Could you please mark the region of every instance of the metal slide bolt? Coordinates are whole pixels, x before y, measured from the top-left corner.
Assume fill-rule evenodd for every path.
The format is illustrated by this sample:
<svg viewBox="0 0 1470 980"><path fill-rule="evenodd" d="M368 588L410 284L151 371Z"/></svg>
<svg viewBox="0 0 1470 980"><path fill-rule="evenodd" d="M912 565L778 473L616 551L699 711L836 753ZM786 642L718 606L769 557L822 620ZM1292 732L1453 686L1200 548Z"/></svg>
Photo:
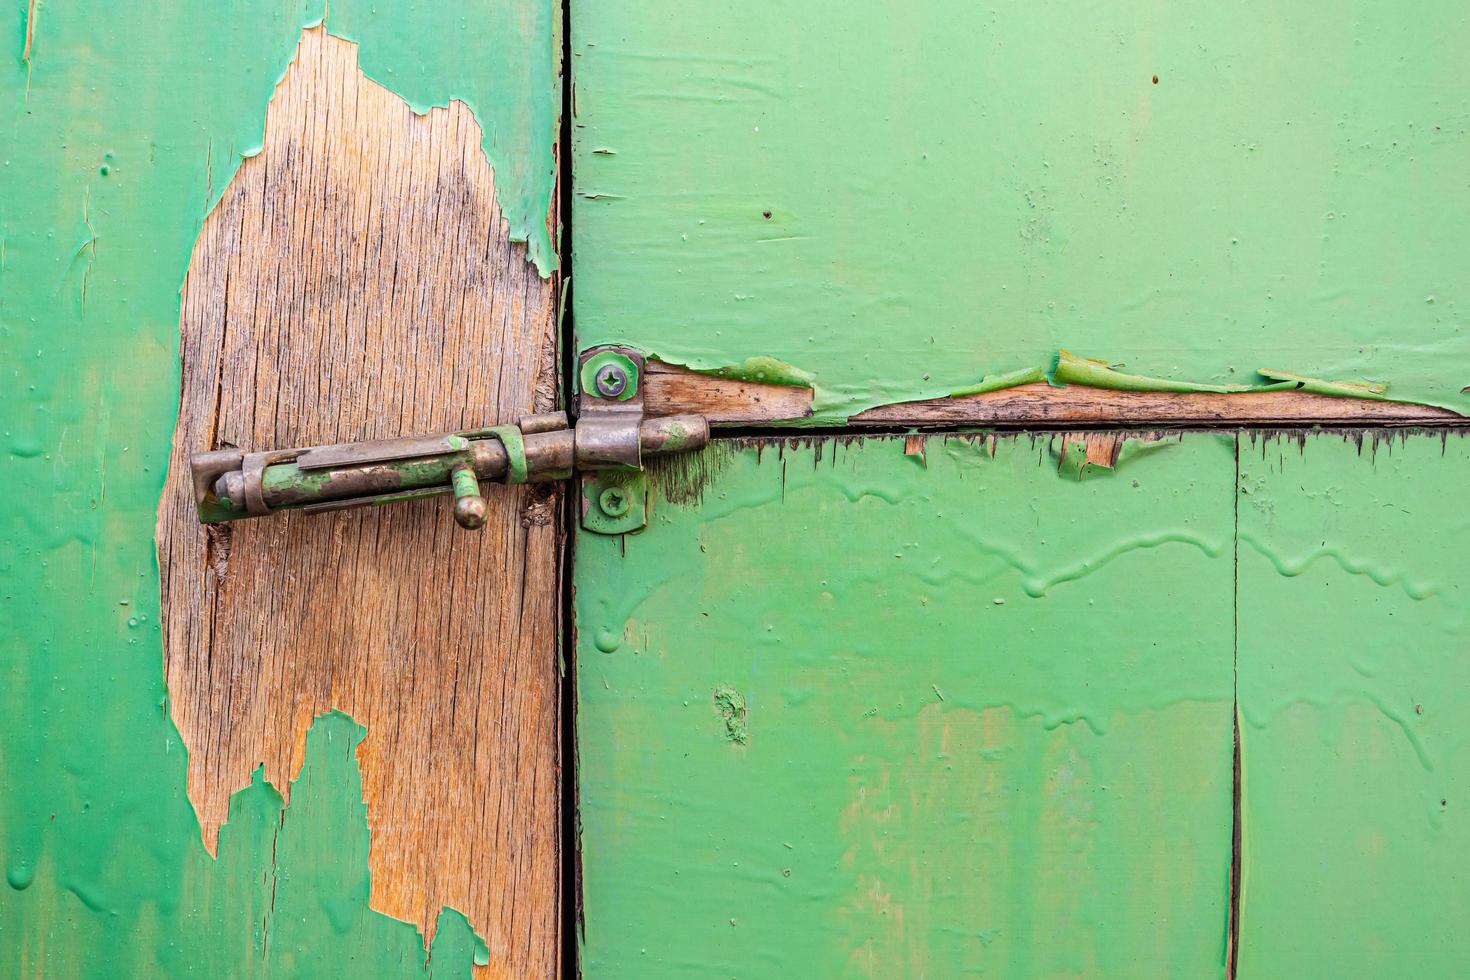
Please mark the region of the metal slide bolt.
<svg viewBox="0 0 1470 980"><path fill-rule="evenodd" d="M481 486L486 483L525 484L567 479L582 472L581 526L597 534L627 534L646 527L649 496L643 458L700 449L710 443L709 421L697 413L646 417L641 390L644 356L629 348L605 347L583 352L578 373L579 411L575 429L564 410L527 415L514 424L480 426L456 432L252 452L229 448L190 455L190 473L200 522L219 523L291 509L319 513L453 494L455 522L472 531L485 526L490 510Z"/></svg>

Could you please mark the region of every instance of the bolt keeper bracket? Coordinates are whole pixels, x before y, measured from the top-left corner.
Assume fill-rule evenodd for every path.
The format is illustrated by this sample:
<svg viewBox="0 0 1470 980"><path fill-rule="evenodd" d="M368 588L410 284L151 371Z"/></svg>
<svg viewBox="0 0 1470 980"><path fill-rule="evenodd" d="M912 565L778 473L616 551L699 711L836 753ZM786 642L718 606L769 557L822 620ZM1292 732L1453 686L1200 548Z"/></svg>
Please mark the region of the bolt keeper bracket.
<svg viewBox="0 0 1470 980"><path fill-rule="evenodd" d="M644 414L644 358L639 352L619 347L604 347L587 350L580 354L578 376L579 387L578 414L575 431L577 459L588 461L581 479L580 524L588 532L610 535L628 533L646 527L647 505L647 481L643 473L642 448L638 433Z"/></svg>

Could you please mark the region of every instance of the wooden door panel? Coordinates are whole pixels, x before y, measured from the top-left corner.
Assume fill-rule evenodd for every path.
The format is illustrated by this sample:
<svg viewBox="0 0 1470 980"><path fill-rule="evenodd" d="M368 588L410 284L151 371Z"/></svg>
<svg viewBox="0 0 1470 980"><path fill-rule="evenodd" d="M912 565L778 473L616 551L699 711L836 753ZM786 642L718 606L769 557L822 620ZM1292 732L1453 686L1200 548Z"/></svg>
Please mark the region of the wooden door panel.
<svg viewBox="0 0 1470 980"><path fill-rule="evenodd" d="M1240 514L1240 680L1243 859L1240 977L1462 975L1470 968L1463 927L1470 910L1464 883L1470 874L1470 822L1465 818L1470 742L1464 722L1470 701L1466 615L1470 574L1470 527L1446 502L1459 499L1470 477L1470 443L1456 435L1271 437L1242 441Z"/></svg>
<svg viewBox="0 0 1470 980"><path fill-rule="evenodd" d="M230 445L251 449L499 422L556 402L557 5L515 0L375 4L342 2L51 4L32 0L0 12L10 56L0 72L0 331L5 494L0 494L0 866L0 975L21 977L552 976L560 971L559 498L522 487L494 497L491 526L478 538L457 531L444 508L421 505L312 519L297 515L206 531L195 522L182 465L187 453Z"/></svg>
<svg viewBox="0 0 1470 980"><path fill-rule="evenodd" d="M574 3L576 324L583 346L625 341L678 364L758 375L769 357L803 372L815 390L817 415L835 421L879 405L931 398L1028 370L1053 372L1061 349L1120 366L1112 385L1136 389L1157 382L1265 385L1258 369L1336 381L1373 380L1392 398L1466 412L1463 260L1470 246L1463 4L1440 0L1403 11L1345 3L1237 8L1203 1L1085 5L1059 0L980 4L949 0L903 4L656 2Z"/></svg>
<svg viewBox="0 0 1470 980"><path fill-rule="evenodd" d="M581 965L586 977L675 976L1223 975L1225 963L1232 837L1234 436L1199 434L1153 442L1129 440L1115 470L1058 470L1062 436L886 438L730 443L706 450L698 462L656 472L654 513L645 532L620 538L580 534L575 567L580 811L585 918Z"/></svg>
<svg viewBox="0 0 1470 980"><path fill-rule="evenodd" d="M400 97L361 75L354 44L310 29L267 112L263 150L242 166L200 234L183 293L183 399L159 533L170 706L189 754L189 790L211 851L234 794L259 770L290 801L290 782L302 769L308 727L324 712L341 711L367 728L357 752L372 839L373 905L433 936L442 907L464 911L508 975L547 974L557 969L559 786L557 639L560 493L556 486L516 487L491 495L488 521L479 534L459 533L442 501L200 527L186 456L223 446L292 447L463 429L554 408L557 396L552 290L509 237L475 117L461 101L419 117Z"/></svg>

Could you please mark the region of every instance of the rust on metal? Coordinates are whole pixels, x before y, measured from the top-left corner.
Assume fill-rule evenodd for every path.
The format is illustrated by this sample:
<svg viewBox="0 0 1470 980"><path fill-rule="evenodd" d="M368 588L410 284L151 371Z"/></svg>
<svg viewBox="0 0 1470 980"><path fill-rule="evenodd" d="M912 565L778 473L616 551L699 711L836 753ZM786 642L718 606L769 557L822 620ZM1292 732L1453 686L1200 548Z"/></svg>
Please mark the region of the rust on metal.
<svg viewBox="0 0 1470 980"><path fill-rule="evenodd" d="M486 504L479 484L487 482L522 483L568 479L575 471L640 471L644 456L695 450L709 443L709 423L700 415L680 415L648 419L643 416L642 354L625 348L608 347L586 351L582 357L584 379L575 427L563 411L524 416L514 425L491 426L459 432L260 452L224 450L196 454L189 459L199 521L217 523L270 514L284 508L316 513L453 493L455 521L469 530L483 526Z"/></svg>

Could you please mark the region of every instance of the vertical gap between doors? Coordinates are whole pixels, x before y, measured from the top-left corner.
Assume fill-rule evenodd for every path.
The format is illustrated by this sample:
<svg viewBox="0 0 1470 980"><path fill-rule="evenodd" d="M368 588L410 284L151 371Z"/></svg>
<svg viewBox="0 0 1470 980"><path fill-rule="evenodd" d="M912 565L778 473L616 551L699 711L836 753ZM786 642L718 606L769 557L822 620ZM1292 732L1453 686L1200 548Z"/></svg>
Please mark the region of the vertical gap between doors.
<svg viewBox="0 0 1470 980"><path fill-rule="evenodd" d="M581 851L577 781L575 631L573 570L576 535L577 486L574 480L562 496L562 547L558 583L560 622L559 634L560 704L560 896L561 976L567 980L580 977L578 954L583 925L581 891ZM570 412L576 352L574 314L570 299L573 259L573 70L571 0L562 0L560 7L561 25L561 80L560 129L557 144L560 289L558 335L562 399Z"/></svg>
<svg viewBox="0 0 1470 980"><path fill-rule="evenodd" d="M1241 902L1242 837L1241 760L1239 692L1239 549L1240 459L1242 431L1236 430L1234 444L1234 478L1232 484L1233 526L1232 561L1233 567L1232 594L1233 629L1232 634L1232 806L1231 854L1229 877L1229 900L1226 969L1227 980L1235 980L1238 964Z"/></svg>

